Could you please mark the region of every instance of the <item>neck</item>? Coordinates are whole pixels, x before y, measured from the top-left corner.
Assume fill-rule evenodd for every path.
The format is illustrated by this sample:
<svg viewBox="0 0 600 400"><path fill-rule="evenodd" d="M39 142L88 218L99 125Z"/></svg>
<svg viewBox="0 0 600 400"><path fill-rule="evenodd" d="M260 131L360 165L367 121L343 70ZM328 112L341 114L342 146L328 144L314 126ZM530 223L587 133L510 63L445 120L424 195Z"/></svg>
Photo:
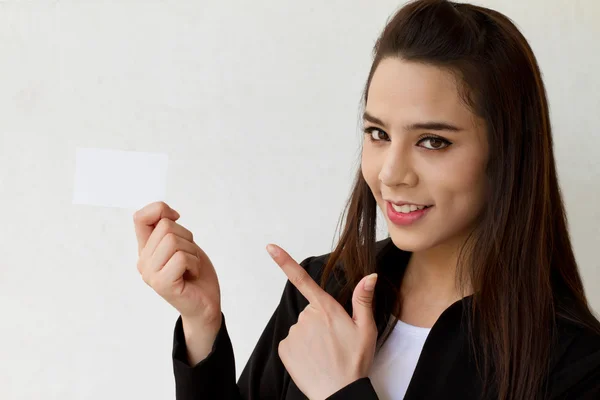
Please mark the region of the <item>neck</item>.
<svg viewBox="0 0 600 400"><path fill-rule="evenodd" d="M404 274L401 285L401 296L406 299L410 298L424 304L434 307L446 307L465 296L456 284L456 276L458 256L458 250L457 246L441 245L421 252L416 252L412 253ZM470 291L468 284L466 290Z"/></svg>

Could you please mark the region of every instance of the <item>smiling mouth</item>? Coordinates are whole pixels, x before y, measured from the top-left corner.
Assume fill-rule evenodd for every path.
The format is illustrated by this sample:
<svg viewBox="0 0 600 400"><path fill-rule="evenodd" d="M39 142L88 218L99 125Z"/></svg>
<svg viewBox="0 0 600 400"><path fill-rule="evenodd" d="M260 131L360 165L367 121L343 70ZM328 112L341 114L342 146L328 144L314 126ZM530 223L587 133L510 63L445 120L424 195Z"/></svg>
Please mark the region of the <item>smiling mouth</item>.
<svg viewBox="0 0 600 400"><path fill-rule="evenodd" d="M413 212L427 209L432 207L432 205L423 206L419 206L412 204L405 204L401 206L396 205L392 203L390 203L391 206L394 211L399 213L403 213L407 214Z"/></svg>

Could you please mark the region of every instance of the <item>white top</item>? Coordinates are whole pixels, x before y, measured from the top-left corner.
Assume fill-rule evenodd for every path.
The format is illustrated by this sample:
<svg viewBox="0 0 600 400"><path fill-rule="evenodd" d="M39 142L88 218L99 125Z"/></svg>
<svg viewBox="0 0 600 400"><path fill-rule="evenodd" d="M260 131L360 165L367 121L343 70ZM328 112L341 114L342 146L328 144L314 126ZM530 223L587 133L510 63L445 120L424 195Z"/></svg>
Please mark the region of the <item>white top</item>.
<svg viewBox="0 0 600 400"><path fill-rule="evenodd" d="M430 328L417 327L399 320L388 338L382 347L375 355L374 362L369 375L372 384L379 398L383 400L399 400L403 399L412 376L425 341L430 331Z"/></svg>

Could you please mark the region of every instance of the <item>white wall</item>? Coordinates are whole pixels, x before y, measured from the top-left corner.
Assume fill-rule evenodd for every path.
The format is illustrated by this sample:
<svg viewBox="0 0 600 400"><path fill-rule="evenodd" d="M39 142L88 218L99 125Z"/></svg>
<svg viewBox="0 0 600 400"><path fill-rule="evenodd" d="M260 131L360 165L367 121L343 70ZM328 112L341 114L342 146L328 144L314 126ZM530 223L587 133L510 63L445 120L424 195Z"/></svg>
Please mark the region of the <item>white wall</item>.
<svg viewBox="0 0 600 400"><path fill-rule="evenodd" d="M131 210L71 204L76 146L168 153L170 159L167 202L182 214L180 222L195 234L196 241L210 256L220 277L224 311L235 350L238 376L281 295L286 277L264 250L268 242L278 243L298 260L331 251L336 226L359 158L358 110L361 91L370 66L372 44L389 16L400 4L398 0L358 1L175 0L171 1L15 1L0 1L0 265L0 399L174 399L171 357L172 331L178 313L143 283L136 269L137 252ZM600 58L598 51L600 4L595 0L535 0L521 1L493 0L478 2L507 14L518 24L530 42L541 64L550 100L557 160L576 253L594 309L600 310L600 273L596 252L600 237L600 172L598 127L600 123Z"/></svg>

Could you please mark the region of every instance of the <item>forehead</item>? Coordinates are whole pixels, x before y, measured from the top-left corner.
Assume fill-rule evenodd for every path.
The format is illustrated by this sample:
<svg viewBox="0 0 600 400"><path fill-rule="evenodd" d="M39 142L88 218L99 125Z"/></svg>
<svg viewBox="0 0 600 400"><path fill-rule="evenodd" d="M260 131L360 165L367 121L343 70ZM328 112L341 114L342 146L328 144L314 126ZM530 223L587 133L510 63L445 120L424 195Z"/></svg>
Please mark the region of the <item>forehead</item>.
<svg viewBox="0 0 600 400"><path fill-rule="evenodd" d="M383 59L374 72L368 91L366 110L371 114L391 123L410 123L432 118L448 120L465 124L472 120L473 115L460 98L456 79L452 73L444 69L432 65L402 60L396 57Z"/></svg>

